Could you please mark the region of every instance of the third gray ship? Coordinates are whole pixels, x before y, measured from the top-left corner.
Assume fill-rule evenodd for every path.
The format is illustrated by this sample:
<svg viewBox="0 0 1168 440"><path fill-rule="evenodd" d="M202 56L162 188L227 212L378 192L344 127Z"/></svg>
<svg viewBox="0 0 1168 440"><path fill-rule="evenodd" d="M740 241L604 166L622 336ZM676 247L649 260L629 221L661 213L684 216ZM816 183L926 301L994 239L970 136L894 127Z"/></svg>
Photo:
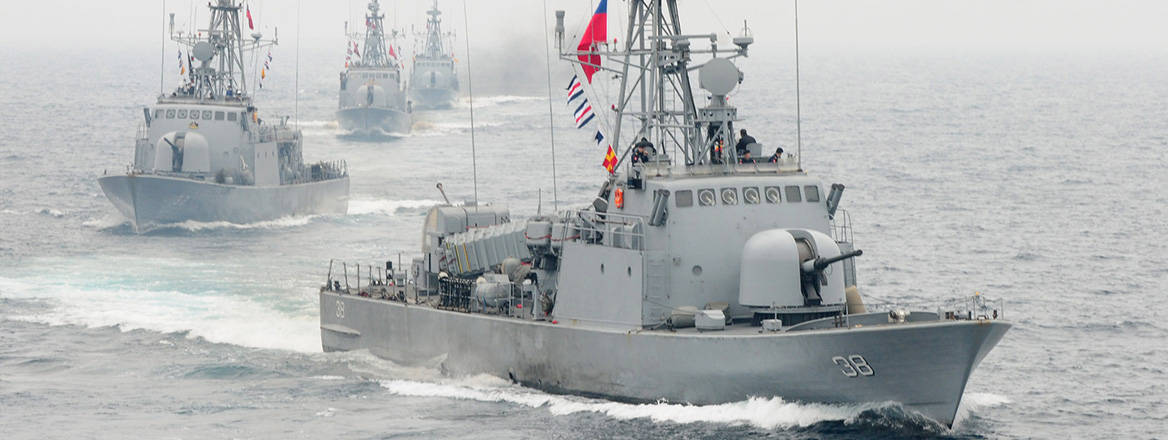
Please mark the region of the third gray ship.
<svg viewBox="0 0 1168 440"><path fill-rule="evenodd" d="M683 34L675 0L631 0L628 31L619 50L596 50L618 65L600 69L621 79L613 136L615 170L589 206L515 221L507 209L476 204L435 206L425 218L420 255L403 268L330 263L329 277L319 293L321 338L324 351L363 350L403 364L437 365L448 374L489 374L543 390L628 401L715 404L766 396L805 402L850 403L893 402L951 427L971 373L1012 326L1003 320L1001 305L977 294L928 309L889 308L868 311L857 288L854 244L847 213L839 208L844 185L829 185L802 170L799 157L788 153L769 161L757 142L740 151L720 146L735 144L737 111L725 98L744 77L732 60L745 55L753 37L734 38L730 47L716 45L717 34ZM561 52L565 61L594 63L591 52ZM691 70L708 95L694 96ZM557 39L563 41L563 13L558 11ZM643 137L657 147L634 147Z"/></svg>
<svg viewBox="0 0 1168 440"><path fill-rule="evenodd" d="M410 97L419 108L439 109L452 107L458 97L459 83L455 67L455 60L452 53L448 52L447 47L443 40L450 38L450 34L443 32L441 26L441 12L437 6L437 0L434 0L431 9L427 11L427 22L422 52L414 56L409 87Z"/></svg>

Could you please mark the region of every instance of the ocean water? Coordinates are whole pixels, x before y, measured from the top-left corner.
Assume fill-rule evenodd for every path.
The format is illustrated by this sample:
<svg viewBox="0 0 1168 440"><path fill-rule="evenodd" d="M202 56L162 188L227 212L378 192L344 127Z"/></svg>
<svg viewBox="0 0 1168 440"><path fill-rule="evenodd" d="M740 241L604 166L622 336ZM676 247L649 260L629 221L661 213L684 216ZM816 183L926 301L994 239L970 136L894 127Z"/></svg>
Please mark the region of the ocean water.
<svg viewBox="0 0 1168 440"><path fill-rule="evenodd" d="M805 54L802 66L804 168L828 181L847 184L843 206L851 213L862 257L857 260L862 293L869 302L925 304L977 291L1006 301L1005 317L1016 325L973 375L954 429L945 429L885 403L842 407L757 398L722 405L628 404L542 393L486 376L446 377L435 368L399 366L363 353L321 353L315 293L333 258L369 261L412 257L418 250L422 215L442 197L433 186L442 181L452 199L502 203L517 216L588 202L603 177L602 155L585 132L573 129L558 93L555 100L557 183L553 186L543 71L526 80L475 72L477 189L472 179L468 101L449 110L421 113L409 137L368 140L340 136L333 118L337 53L305 53L300 79L299 111L307 160L346 159L353 178L349 215L292 218L247 225L183 223L135 236L104 197L95 179L105 172L120 172L132 156L132 135L159 84L153 49L95 53L77 50L48 57L36 50L0 48L0 260L0 438L738 438L1162 438L1168 434L1168 241L1168 57L1163 54ZM795 146L794 72L786 57L756 57L740 62L747 80L731 98L751 133L767 145ZM294 113L291 60L275 70L259 98L265 114Z"/></svg>

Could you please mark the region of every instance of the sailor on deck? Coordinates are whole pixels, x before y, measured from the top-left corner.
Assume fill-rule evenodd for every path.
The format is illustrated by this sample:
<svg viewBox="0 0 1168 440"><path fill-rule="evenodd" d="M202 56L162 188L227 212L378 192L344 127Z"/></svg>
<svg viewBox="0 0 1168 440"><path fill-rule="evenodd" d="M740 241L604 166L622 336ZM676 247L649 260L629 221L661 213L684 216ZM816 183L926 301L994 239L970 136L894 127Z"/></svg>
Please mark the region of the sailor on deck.
<svg viewBox="0 0 1168 440"><path fill-rule="evenodd" d="M634 150L632 159L634 163L644 163L649 161L652 156L656 154L654 145L643 136L634 146Z"/></svg>

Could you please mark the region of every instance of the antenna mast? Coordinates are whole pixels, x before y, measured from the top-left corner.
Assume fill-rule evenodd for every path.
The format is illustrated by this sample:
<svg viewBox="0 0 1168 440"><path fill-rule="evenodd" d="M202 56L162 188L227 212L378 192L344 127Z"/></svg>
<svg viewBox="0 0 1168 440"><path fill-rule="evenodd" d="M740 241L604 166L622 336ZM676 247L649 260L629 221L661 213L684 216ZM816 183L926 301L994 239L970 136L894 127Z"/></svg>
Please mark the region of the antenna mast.
<svg viewBox="0 0 1168 440"><path fill-rule="evenodd" d="M553 188L553 200L554 212L558 212L558 193L556 177L555 147L554 128L554 120L552 102L552 89L550 63L550 49L548 41L550 37L547 26L547 0L543 0L543 19L545 34L545 59L547 66L547 79L548 97L549 119L549 128L551 151L551 157Z"/></svg>
<svg viewBox="0 0 1168 440"><path fill-rule="evenodd" d="M463 0L464 18L464 34L467 50L468 92L470 109L472 160L472 175L474 191L474 201L476 210L478 209L477 178L477 161L475 147L475 129L474 116L473 93L473 76L471 66L471 53L469 43L469 34L467 0Z"/></svg>
<svg viewBox="0 0 1168 440"><path fill-rule="evenodd" d="M801 162L801 114L800 91L799 44L798 17L798 0L794 0L794 21L795 39L796 71L796 87L797 119L797 168L802 171Z"/></svg>

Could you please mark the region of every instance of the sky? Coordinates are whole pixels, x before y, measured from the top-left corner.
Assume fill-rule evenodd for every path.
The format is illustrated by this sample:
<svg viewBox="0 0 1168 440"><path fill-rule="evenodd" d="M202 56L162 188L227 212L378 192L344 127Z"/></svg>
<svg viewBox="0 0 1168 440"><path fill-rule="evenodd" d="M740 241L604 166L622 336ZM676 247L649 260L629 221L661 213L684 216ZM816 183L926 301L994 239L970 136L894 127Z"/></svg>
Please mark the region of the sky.
<svg viewBox="0 0 1168 440"><path fill-rule="evenodd" d="M949 0L805 0L800 3L800 43L803 48L822 51L853 50L877 52L890 50L955 51L1168 51L1168 1ZM163 0L117 0L111 1L41 0L6 3L0 18L0 47L34 49L82 49L158 47L163 33ZM488 53L503 46L541 47L544 40L544 0L465 0L469 14L468 27L463 25L463 0L440 0L448 30L469 31L471 50ZM693 32L739 33L744 19L756 36L758 51L783 50L793 46L792 0L679 0L684 28ZM343 26L346 19L359 22L366 0L248 0L258 26L270 36L278 26L283 47L294 47L299 13L301 43L305 49L341 48L344 44ZM430 0L384 0L383 7L400 30L422 25ZM598 0L546 0L548 26L553 25L552 10L567 10L567 25L582 27ZM175 13L179 28L188 26L194 9L200 26L206 26L205 0L165 0L165 10ZM610 33L621 28L628 0L610 0Z"/></svg>

